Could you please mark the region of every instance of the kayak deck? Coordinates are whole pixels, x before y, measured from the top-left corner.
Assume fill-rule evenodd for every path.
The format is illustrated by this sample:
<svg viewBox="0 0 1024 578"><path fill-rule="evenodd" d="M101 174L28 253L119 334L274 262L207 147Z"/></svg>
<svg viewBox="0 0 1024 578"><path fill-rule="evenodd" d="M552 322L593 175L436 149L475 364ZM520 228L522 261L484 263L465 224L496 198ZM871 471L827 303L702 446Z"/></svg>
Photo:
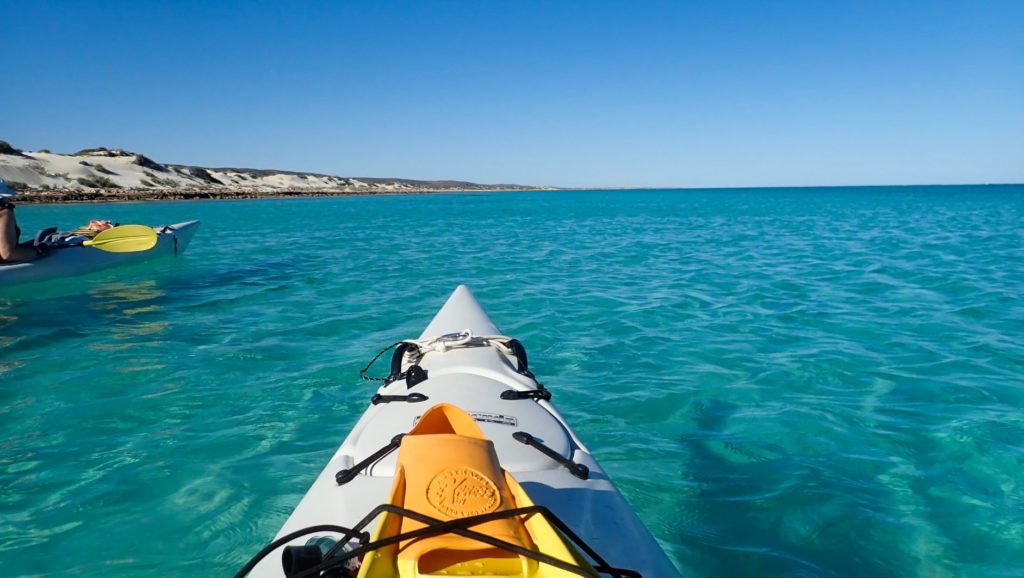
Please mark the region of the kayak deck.
<svg viewBox="0 0 1024 578"><path fill-rule="evenodd" d="M397 435L408 433L427 410L440 404L453 404L471 415L485 436L492 441L500 464L522 487L534 502L551 510L613 566L635 570L648 577L678 576L678 572L591 454L546 397L550 396L510 349L476 338L473 343L425 352L416 364L422 372L411 370L408 356L400 369L414 378L395 379L378 390L377 395L279 532L278 538L307 527L322 524L350 526L363 518L375 505L387 503L395 472L397 453L379 454ZM424 332L426 338L470 330L473 335L501 335L467 288L460 286ZM271 555L256 566L252 576L283 576L279 556ZM338 485L338 472L347 471L346 482ZM305 544L308 536L291 541L297 545ZM449 337L452 344L461 338Z"/></svg>

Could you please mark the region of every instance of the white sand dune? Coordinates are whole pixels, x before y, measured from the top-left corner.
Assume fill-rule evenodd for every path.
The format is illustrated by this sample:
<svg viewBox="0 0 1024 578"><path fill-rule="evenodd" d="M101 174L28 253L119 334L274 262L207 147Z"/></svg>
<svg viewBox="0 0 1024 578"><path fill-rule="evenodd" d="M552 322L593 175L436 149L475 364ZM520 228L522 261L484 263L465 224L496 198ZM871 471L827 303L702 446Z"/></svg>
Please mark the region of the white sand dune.
<svg viewBox="0 0 1024 578"><path fill-rule="evenodd" d="M20 151L0 142L0 177L16 188L22 190L58 191L126 189L177 190L223 190L265 192L334 192L341 191L364 192L392 192L433 190L532 188L504 185L483 185L454 181L417 181L402 179L374 179L362 180L320 174L251 169L218 169L157 163L141 154L115 149L89 149L72 154Z"/></svg>

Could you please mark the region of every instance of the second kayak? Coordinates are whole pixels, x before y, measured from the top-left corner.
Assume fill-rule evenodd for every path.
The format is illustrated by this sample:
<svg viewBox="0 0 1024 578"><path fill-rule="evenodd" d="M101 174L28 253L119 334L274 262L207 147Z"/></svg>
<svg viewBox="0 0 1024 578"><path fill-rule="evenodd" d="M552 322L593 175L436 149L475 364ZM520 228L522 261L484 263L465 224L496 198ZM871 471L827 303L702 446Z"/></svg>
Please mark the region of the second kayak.
<svg viewBox="0 0 1024 578"><path fill-rule="evenodd" d="M20 263L0 264L0 287L22 283L45 281L60 278L80 275L120 266L142 262L161 257L177 255L185 251L200 223L197 219L176 224L153 227L157 237L156 244L147 250L124 252L114 252L82 245L57 248L34 260Z"/></svg>
<svg viewBox="0 0 1024 578"><path fill-rule="evenodd" d="M490 576L542 578L570 576L679 577L678 571L588 450L551 403L552 390L545 388L530 371L525 350L517 340L502 335L465 285L458 287L418 339L399 342L392 357L389 374L352 430L285 523L275 539L236 574L268 578L324 576L370 578L408 578L424 576Z"/></svg>

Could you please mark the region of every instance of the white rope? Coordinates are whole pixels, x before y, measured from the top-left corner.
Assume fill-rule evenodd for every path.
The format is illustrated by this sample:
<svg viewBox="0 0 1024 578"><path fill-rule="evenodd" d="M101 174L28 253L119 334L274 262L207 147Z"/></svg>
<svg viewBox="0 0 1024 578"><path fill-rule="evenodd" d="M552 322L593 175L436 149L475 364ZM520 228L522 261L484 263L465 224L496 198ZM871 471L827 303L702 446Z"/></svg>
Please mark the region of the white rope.
<svg viewBox="0 0 1024 578"><path fill-rule="evenodd" d="M460 332L431 338L416 340L404 340L403 342L414 346L414 349L406 353L408 360L413 363L417 363L427 352L434 352L443 353L452 349L462 348L491 346L508 355L512 355L512 351L508 344L510 338L500 335L474 336L470 328Z"/></svg>

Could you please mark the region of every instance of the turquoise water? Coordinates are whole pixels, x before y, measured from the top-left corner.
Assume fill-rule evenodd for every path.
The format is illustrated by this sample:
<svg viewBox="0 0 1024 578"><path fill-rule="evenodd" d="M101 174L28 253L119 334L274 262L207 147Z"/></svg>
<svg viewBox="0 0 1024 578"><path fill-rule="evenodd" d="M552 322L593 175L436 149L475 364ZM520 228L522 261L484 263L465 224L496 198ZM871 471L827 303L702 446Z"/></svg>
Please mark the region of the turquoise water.
<svg viewBox="0 0 1024 578"><path fill-rule="evenodd" d="M555 393L555 401L686 576L1024 576L1024 187L893 188L509 193L190 203L20 207L25 230L98 218L155 223L201 218L204 223L184 258L0 294L0 567L5 575L220 576L231 574L272 537L359 416L373 390L356 373L383 346L420 332L457 283L468 283L502 330L524 342L534 371Z"/></svg>

